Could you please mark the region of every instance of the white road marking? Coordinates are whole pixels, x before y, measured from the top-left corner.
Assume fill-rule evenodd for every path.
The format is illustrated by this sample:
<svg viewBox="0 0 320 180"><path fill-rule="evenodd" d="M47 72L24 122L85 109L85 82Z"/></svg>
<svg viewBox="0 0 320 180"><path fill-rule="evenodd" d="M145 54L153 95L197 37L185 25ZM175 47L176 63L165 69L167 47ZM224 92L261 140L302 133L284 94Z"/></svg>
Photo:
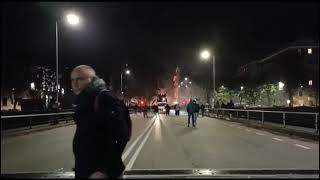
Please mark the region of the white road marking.
<svg viewBox="0 0 320 180"><path fill-rule="evenodd" d="M264 136L266 134L261 133L257 133L255 134Z"/></svg>
<svg viewBox="0 0 320 180"><path fill-rule="evenodd" d="M151 120L150 122L147 126L147 127L135 140L129 147L122 156L122 160L124 161L131 152L133 148L142 137L147 131L154 122L156 118L153 118L152 122Z"/></svg>
<svg viewBox="0 0 320 180"><path fill-rule="evenodd" d="M293 144L296 146L306 149L311 149L311 148L298 144Z"/></svg>
<svg viewBox="0 0 320 180"><path fill-rule="evenodd" d="M239 126L236 128L243 129L241 128L243 127Z"/></svg>
<svg viewBox="0 0 320 180"><path fill-rule="evenodd" d="M230 127L234 127L234 125L229 125Z"/></svg>
<svg viewBox="0 0 320 180"><path fill-rule="evenodd" d="M283 142L283 140L278 138L272 138L272 139Z"/></svg>
<svg viewBox="0 0 320 180"><path fill-rule="evenodd" d="M247 132L251 132L251 130L250 129L246 129Z"/></svg>
<svg viewBox="0 0 320 180"><path fill-rule="evenodd" d="M149 130L147 134L144 138L142 142L132 157L126 167L126 170L130 170L132 167L134 163L140 152L146 141L150 135L150 133L151 133L154 126L152 126Z"/></svg>

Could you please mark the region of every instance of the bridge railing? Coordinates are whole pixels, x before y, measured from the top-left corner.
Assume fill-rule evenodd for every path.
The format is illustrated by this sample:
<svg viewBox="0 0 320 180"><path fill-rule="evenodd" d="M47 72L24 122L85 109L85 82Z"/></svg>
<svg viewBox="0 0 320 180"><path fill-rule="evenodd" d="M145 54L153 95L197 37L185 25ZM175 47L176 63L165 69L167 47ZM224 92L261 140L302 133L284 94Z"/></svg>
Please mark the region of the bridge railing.
<svg viewBox="0 0 320 180"><path fill-rule="evenodd" d="M207 109L204 114L207 116L219 118L226 118L231 119L242 120L247 122L251 122L251 121L259 123L263 125L267 124L279 126L285 128L292 127L296 127L301 128L298 130L305 131L311 129L315 132L319 134L319 113L305 112L300 112L278 111L272 111L256 110L234 109L216 108L211 109Z"/></svg>
<svg viewBox="0 0 320 180"><path fill-rule="evenodd" d="M37 114L19 115L1 116L1 131L3 130L19 128L24 127L28 127L30 130L34 126L45 124L50 124L52 125L57 124L62 121L68 122L69 121L73 119L73 116L74 112L62 112L58 113L53 113Z"/></svg>

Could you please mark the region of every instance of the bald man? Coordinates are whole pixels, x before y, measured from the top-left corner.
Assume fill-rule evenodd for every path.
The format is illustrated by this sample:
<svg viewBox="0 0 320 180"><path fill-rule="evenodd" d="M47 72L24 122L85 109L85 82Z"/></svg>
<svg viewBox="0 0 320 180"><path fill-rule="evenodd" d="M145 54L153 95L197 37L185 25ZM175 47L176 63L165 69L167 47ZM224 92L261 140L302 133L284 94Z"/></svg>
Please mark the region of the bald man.
<svg viewBox="0 0 320 180"><path fill-rule="evenodd" d="M75 102L76 108L74 118L77 126L73 141L73 151L75 159L75 178L115 178L121 176L125 168L121 156L122 152L118 152L117 147L112 143L110 132L108 135L108 130L104 129L105 123L101 113L97 113L95 105L97 96L99 93L99 106L103 106L103 107L104 113L111 113L111 102L109 96L103 96L104 101L100 100L101 92L106 90L105 82L97 76L93 68L87 65L79 65L72 70L71 77L72 90L77 97Z"/></svg>

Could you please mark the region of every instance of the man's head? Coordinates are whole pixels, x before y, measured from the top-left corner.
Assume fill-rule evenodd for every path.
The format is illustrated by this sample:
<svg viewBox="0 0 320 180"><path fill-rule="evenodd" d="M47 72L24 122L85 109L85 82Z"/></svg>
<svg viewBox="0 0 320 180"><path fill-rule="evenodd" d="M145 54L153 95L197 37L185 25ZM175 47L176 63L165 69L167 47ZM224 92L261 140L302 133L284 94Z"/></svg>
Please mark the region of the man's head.
<svg viewBox="0 0 320 180"><path fill-rule="evenodd" d="M79 65L72 70L71 75L71 81L72 89L75 95L79 95L82 91L88 87L94 77L96 77L96 74L93 68L87 65Z"/></svg>

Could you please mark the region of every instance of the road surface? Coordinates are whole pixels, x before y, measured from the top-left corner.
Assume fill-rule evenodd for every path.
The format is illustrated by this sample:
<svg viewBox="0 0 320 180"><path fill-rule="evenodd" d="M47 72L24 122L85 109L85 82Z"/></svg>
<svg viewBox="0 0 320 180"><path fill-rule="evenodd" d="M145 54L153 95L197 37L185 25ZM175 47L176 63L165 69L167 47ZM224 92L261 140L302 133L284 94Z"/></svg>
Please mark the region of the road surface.
<svg viewBox="0 0 320 180"><path fill-rule="evenodd" d="M133 138L128 144L122 156L126 165L126 170L135 169L183 169L204 168L227 169L259 169L263 168L284 169L319 169L319 142L315 141L307 141L274 134L261 130L249 128L239 123L205 117L198 117L197 128L191 127L187 128L187 117L185 113L180 116L175 116L172 111L169 117L162 114L159 118L153 115L146 119L143 118L142 114L135 115L131 115L133 123ZM30 134L2 139L1 146L1 173L7 173L16 172L71 171L73 166L74 160L72 152L72 140L75 129L75 124L44 131L37 132Z"/></svg>

